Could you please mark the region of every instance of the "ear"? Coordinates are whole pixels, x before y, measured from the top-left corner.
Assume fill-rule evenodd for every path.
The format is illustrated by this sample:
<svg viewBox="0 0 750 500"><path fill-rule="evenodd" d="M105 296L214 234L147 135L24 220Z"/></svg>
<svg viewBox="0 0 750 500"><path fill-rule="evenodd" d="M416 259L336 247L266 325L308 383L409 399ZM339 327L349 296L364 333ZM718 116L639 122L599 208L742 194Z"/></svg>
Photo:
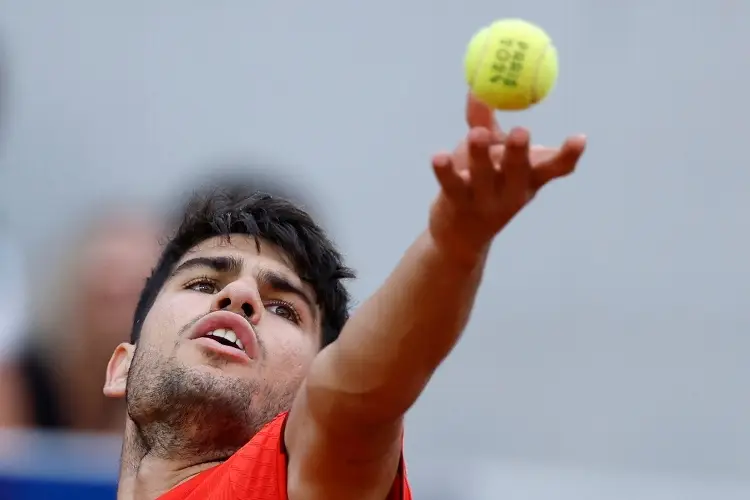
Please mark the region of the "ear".
<svg viewBox="0 0 750 500"><path fill-rule="evenodd" d="M128 374L135 348L134 344L125 343L121 343L116 348L109 362L107 367L105 384L103 390L105 396L113 398L123 398L125 395Z"/></svg>

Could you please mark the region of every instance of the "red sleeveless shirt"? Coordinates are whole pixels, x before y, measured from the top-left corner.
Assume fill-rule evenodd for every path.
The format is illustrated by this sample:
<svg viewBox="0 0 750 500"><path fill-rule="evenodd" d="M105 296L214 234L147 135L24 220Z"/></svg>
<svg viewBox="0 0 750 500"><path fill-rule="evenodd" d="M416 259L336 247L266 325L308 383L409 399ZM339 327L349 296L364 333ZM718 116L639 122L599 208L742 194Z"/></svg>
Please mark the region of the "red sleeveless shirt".
<svg viewBox="0 0 750 500"><path fill-rule="evenodd" d="M158 500L288 500L287 491L287 465L283 442L283 430L287 413L282 413L268 424L242 448L224 463L205 471L161 496ZM406 476L404 463L402 458L394 484L386 500L412 500L410 489Z"/></svg>

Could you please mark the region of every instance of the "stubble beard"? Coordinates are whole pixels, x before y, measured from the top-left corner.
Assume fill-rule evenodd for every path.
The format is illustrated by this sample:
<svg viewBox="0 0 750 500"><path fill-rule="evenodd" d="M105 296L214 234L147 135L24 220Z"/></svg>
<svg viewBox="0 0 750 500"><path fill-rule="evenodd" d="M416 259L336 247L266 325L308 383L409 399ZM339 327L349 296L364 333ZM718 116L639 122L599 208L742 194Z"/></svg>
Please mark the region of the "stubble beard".
<svg viewBox="0 0 750 500"><path fill-rule="evenodd" d="M156 458L200 462L224 460L241 448L265 425L276 416L289 408L293 399L292 391L274 391L272 385L260 380L248 380L202 371L181 365L174 357L167 358L156 350L145 346L139 346L136 351L128 377L126 400L128 415L138 436L134 436L142 447L142 455L148 454Z"/></svg>

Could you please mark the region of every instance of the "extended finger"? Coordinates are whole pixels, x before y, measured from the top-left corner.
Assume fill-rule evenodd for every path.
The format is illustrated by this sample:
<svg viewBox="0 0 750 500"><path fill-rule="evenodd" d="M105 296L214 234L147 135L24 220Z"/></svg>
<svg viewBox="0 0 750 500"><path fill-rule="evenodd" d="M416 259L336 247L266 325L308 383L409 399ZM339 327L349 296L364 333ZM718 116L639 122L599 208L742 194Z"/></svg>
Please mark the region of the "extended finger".
<svg viewBox="0 0 750 500"><path fill-rule="evenodd" d="M542 163L552 159L557 156L560 150L560 147L550 147L535 145L531 145L529 152L529 157L532 168Z"/></svg>
<svg viewBox="0 0 750 500"><path fill-rule="evenodd" d="M440 153L432 157L432 166L437 179L441 187L447 196L452 199L459 199L468 196L468 186L465 180L462 178L454 167L452 156L447 153Z"/></svg>
<svg viewBox="0 0 750 500"><path fill-rule="evenodd" d="M562 146L556 155L535 165L533 172L533 178L534 188L537 190L552 180L569 175L574 171L578 162L586 147L586 140L585 136L579 135L567 139Z"/></svg>
<svg viewBox="0 0 750 500"><path fill-rule="evenodd" d="M531 168L529 161L529 148L530 136L527 130L520 128L513 128L507 137L500 167L503 181L503 188L510 194L525 193L529 187L528 185Z"/></svg>
<svg viewBox="0 0 750 500"><path fill-rule="evenodd" d="M467 139L470 160L469 163L472 190L479 196L492 195L494 181L497 174L490 156L490 148L493 144L492 132L485 128L479 127L470 130Z"/></svg>
<svg viewBox="0 0 750 500"><path fill-rule="evenodd" d="M491 108L476 98L470 91L467 95L466 112L466 121L469 128L482 127L488 129L492 134L493 138L493 142L502 142L505 137L496 119L495 111Z"/></svg>

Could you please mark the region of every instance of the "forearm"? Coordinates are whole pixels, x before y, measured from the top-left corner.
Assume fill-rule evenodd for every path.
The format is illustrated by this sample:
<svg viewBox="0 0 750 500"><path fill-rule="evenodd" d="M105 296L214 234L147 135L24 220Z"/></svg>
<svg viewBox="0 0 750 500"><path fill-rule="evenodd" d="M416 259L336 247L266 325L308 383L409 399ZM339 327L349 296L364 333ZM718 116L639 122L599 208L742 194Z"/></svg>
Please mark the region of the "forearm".
<svg viewBox="0 0 750 500"><path fill-rule="evenodd" d="M316 387L334 398L324 398L336 402L336 410L351 414L360 414L376 423L389 421L400 416L413 404L436 369L456 344L468 320L480 281L487 251L460 260L445 253L426 230L408 250L397 267L381 288L357 310L345 327L339 339L316 360L311 373L309 389L314 392Z"/></svg>

